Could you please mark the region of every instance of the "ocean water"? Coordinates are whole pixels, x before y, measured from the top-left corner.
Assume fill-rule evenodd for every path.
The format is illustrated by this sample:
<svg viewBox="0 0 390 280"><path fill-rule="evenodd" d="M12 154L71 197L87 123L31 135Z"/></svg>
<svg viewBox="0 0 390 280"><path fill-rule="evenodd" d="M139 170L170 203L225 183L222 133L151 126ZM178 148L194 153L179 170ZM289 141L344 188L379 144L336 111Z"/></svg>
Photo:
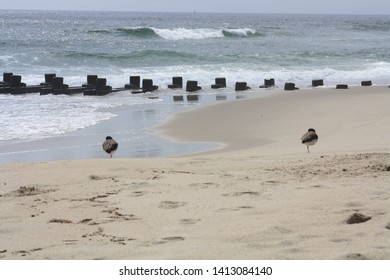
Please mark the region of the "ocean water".
<svg viewBox="0 0 390 280"><path fill-rule="evenodd" d="M30 85L42 83L45 73L55 73L71 86L78 86L86 82L86 75L96 74L107 79L109 86L122 87L129 82L129 76L134 75L152 79L159 86L158 99L150 99L143 95L135 96L128 93L116 93L105 97L63 96L41 96L34 94L19 96L0 94L0 141L34 141L77 131L117 117L115 110L124 106L165 108L164 113L149 125L154 125L165 119L171 113L194 104L170 105L165 97L178 93L167 89L173 76L182 76L184 80L197 80L202 88L201 95L216 94L210 87L216 77L226 77L229 90L233 90L236 81L245 81L254 89L259 87L265 79L274 78L277 85L283 86L285 82L294 82L299 87L309 87L312 79L324 79L325 86L333 86L339 83L358 84L363 80L372 80L374 84L390 84L390 16L356 15L305 15L161 13L100 12L20 11L0 10L0 73L9 72L22 75L22 81Z"/></svg>

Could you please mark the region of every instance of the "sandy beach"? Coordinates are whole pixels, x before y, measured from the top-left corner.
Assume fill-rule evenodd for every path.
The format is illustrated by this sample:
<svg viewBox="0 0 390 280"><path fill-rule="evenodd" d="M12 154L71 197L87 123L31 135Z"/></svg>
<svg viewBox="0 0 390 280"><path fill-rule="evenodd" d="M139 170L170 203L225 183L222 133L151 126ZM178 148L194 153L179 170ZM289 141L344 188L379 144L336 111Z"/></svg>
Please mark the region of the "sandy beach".
<svg viewBox="0 0 390 280"><path fill-rule="evenodd" d="M221 149L179 157L135 159L105 159L7 164L0 165L0 225L0 259L260 259L332 259L390 259L390 90L387 86L359 87L342 90L327 88L273 92L264 97L222 102L176 114L166 123L156 129L162 136L180 141L221 142ZM310 148L310 155L300 141L301 136L311 127L315 128L319 136L318 143ZM357 212L364 218L359 223L347 223L348 219Z"/></svg>

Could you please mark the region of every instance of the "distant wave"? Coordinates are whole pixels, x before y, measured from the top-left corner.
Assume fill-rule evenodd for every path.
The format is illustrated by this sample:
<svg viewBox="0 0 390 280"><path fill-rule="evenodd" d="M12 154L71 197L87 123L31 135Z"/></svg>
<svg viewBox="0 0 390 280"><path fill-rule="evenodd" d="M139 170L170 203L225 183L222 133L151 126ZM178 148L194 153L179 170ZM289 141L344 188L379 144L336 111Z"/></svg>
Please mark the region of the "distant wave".
<svg viewBox="0 0 390 280"><path fill-rule="evenodd" d="M145 27L137 27L135 28L121 28L115 29L115 32L124 35L128 35L138 37L142 37L146 38L151 37L156 37L158 36L155 31L151 28Z"/></svg>
<svg viewBox="0 0 390 280"><path fill-rule="evenodd" d="M229 29L223 28L219 29L203 28L190 29L186 28L175 28L169 29L149 27L131 27L127 28L119 28L111 30L91 30L87 32L91 33L110 34L116 34L141 38L154 38L158 37L167 40L199 40L212 38L237 37L248 37L263 36L265 35L260 33L255 30L256 29L246 28Z"/></svg>
<svg viewBox="0 0 390 280"><path fill-rule="evenodd" d="M165 50L140 50L127 53L94 53L71 51L56 53L55 56L60 63L67 64L71 63L82 64L92 64L96 66L99 65L115 65L118 67L144 67L146 66L151 67L173 65L187 65L196 64L209 61L208 57L203 57L193 53Z"/></svg>
<svg viewBox="0 0 390 280"><path fill-rule="evenodd" d="M250 28L244 28L240 29L225 29L222 31L225 37L251 37L264 36L264 34L259 33L255 30Z"/></svg>
<svg viewBox="0 0 390 280"><path fill-rule="evenodd" d="M353 29L360 31L381 31L386 32L390 31L390 23L388 22L373 22L371 23L358 23L354 25L353 24Z"/></svg>
<svg viewBox="0 0 390 280"><path fill-rule="evenodd" d="M140 27L136 28L118 28L110 30L106 29L89 30L88 33L104 34L113 35L121 35L125 36L142 37L146 38L149 37L158 37L158 36L154 31L152 28L144 27Z"/></svg>

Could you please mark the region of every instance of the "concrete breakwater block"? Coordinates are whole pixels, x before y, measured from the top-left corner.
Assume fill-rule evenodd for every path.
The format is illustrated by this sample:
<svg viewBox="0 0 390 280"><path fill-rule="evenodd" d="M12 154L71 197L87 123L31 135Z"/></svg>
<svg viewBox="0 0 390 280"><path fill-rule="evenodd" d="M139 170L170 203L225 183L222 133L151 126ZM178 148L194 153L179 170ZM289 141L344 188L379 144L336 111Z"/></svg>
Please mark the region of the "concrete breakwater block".
<svg viewBox="0 0 390 280"><path fill-rule="evenodd" d="M181 89L183 86L183 78L181 77L172 77L172 84L167 86L169 87L167 88L174 89Z"/></svg>
<svg viewBox="0 0 390 280"><path fill-rule="evenodd" d="M66 84L64 84L64 78L62 77L53 77L51 84L50 83L49 87L45 87L40 90L40 95L55 94L61 94L65 93L65 89L66 90L70 87Z"/></svg>
<svg viewBox="0 0 390 280"><path fill-rule="evenodd" d="M211 88L214 89L225 88L226 86L226 78L216 78L215 80L215 84L211 85Z"/></svg>
<svg viewBox="0 0 390 280"><path fill-rule="evenodd" d="M300 89L295 86L295 83L285 83L284 90L287 91L298 90Z"/></svg>
<svg viewBox="0 0 390 280"><path fill-rule="evenodd" d="M64 84L64 78L62 77L54 77L52 81L52 88L55 89L65 89L69 87L67 84Z"/></svg>
<svg viewBox="0 0 390 280"><path fill-rule="evenodd" d="M187 80L186 87L186 91L189 92L194 92L202 89L200 88L202 87L198 86L198 81L189 80L188 82Z"/></svg>
<svg viewBox="0 0 390 280"><path fill-rule="evenodd" d="M4 81L0 82L0 85L9 85L11 81L11 77L13 76L13 73L9 72L4 72L3 75L3 80Z"/></svg>
<svg viewBox="0 0 390 280"><path fill-rule="evenodd" d="M261 88L268 88L273 87L275 86L275 82L274 78L270 78L272 79L264 79L264 84L259 87Z"/></svg>
<svg viewBox="0 0 390 280"><path fill-rule="evenodd" d="M15 88L26 87L26 84L21 82L22 78L20 75L12 75L10 81L10 86L11 88Z"/></svg>
<svg viewBox="0 0 390 280"><path fill-rule="evenodd" d="M35 93L39 93L41 89L42 89L46 86L40 85L34 85L28 86L24 83L21 82L22 78L20 75L12 75L10 76L5 78L7 82L2 84L0 84L0 93L9 93L14 95L19 94Z"/></svg>
<svg viewBox="0 0 390 280"><path fill-rule="evenodd" d="M236 82L235 87L235 91L244 91L250 89L250 87L248 87L246 82Z"/></svg>
<svg viewBox="0 0 390 280"><path fill-rule="evenodd" d="M42 86L51 86L53 82L53 80L56 76L56 74L54 73L49 73L44 75L45 81L45 82L39 84Z"/></svg>
<svg viewBox="0 0 390 280"><path fill-rule="evenodd" d="M312 87L314 87L323 86L324 84L324 83L323 79L319 79L315 80L312 80Z"/></svg>
<svg viewBox="0 0 390 280"><path fill-rule="evenodd" d="M87 75L87 83L86 83L81 86L85 87L92 88L96 87L96 85L98 77L97 75Z"/></svg>
<svg viewBox="0 0 390 280"><path fill-rule="evenodd" d="M141 88L140 84L141 80L140 76L130 76L129 79L129 84L125 84L125 89L135 89L137 90Z"/></svg>
<svg viewBox="0 0 390 280"><path fill-rule="evenodd" d="M153 84L153 80L151 79L143 79L142 82L142 90L144 93L148 92L152 92L158 89L158 86L154 85Z"/></svg>
<svg viewBox="0 0 390 280"><path fill-rule="evenodd" d="M362 81L361 84L361 86L372 86L372 81Z"/></svg>
<svg viewBox="0 0 390 280"><path fill-rule="evenodd" d="M85 95L94 96L101 96L109 94L111 91L112 93L112 87L107 85L107 79L103 78L97 78L96 81L96 87L91 89L84 90L83 94Z"/></svg>
<svg viewBox="0 0 390 280"><path fill-rule="evenodd" d="M348 89L348 85L346 84L338 84L337 86L336 84L336 89Z"/></svg>
<svg viewBox="0 0 390 280"><path fill-rule="evenodd" d="M4 84L4 86L0 87L0 93L6 93L17 94L24 93L25 87L26 89L26 84L21 82L22 77L19 75L11 75L10 78L9 83Z"/></svg>

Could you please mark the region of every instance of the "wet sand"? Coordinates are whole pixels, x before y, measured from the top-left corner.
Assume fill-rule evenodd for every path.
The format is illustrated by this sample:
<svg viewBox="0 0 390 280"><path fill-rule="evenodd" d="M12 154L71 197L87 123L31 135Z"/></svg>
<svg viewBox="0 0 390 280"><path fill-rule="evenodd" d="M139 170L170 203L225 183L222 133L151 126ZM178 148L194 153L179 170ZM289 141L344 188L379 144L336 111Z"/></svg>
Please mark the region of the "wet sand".
<svg viewBox="0 0 390 280"><path fill-rule="evenodd" d="M199 101L193 102L182 101L174 103L172 93L169 95L163 91L152 97L159 97L160 101L153 104L132 105L111 109L109 112L117 116L115 117L86 128L56 136L28 141L14 140L0 141L0 163L29 162L39 162L59 160L99 159L107 157L102 151L101 145L107 135L112 135L121 145L114 157L118 158L134 158L165 157L181 155L210 149L215 147L215 144L207 143L174 143L168 139L163 138L150 128L159 124L175 112L216 102L216 94L211 94L203 95ZM234 98L232 93L230 98ZM144 97L148 98L147 93Z"/></svg>

